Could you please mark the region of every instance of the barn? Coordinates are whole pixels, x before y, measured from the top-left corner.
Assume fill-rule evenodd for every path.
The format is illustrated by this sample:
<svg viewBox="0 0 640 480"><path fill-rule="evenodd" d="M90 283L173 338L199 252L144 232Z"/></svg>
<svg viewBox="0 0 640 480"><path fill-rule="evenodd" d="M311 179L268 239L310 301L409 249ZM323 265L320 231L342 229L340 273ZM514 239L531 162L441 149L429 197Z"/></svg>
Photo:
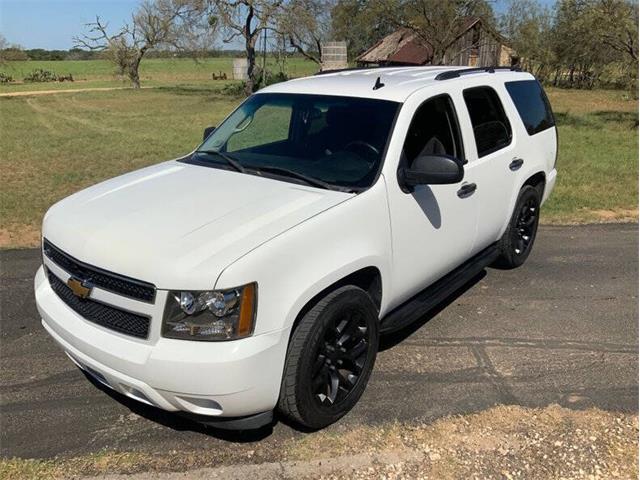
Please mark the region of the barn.
<svg viewBox="0 0 640 480"><path fill-rule="evenodd" d="M514 51L507 43L505 39L482 19L475 17L461 20L460 34L456 37L442 63L446 65L474 66L513 66L518 64L519 60ZM393 32L382 39L355 59L359 66L374 66L431 65L433 57L433 49L427 42L423 41L411 30L406 27Z"/></svg>

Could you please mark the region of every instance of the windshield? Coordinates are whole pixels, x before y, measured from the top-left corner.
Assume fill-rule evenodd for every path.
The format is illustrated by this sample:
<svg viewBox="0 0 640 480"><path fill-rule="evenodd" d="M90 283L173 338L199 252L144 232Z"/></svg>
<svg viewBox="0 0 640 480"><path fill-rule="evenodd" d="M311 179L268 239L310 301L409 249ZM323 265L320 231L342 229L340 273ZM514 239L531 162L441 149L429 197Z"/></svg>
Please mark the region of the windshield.
<svg viewBox="0 0 640 480"><path fill-rule="evenodd" d="M394 118L399 106L396 102L350 97L295 94L256 94L247 100L217 128L197 150L192 158L200 164L205 163L227 166L235 163L235 169L249 173L258 172L285 178L301 184L306 180L319 180L314 184L359 189L369 187L376 178Z"/></svg>

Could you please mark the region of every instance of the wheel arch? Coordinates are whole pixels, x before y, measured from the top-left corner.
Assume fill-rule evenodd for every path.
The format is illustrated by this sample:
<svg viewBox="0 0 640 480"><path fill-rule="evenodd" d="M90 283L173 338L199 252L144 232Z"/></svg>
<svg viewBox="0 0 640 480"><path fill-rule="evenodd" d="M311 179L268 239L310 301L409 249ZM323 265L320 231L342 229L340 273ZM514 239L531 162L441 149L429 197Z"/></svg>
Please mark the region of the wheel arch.
<svg viewBox="0 0 640 480"><path fill-rule="evenodd" d="M374 266L368 266L359 269L345 276L324 288L307 301L299 311L296 316L292 326L290 335L294 332L296 327L307 312L324 297L333 291L343 286L352 285L360 288L368 294L379 313L381 307L383 290L382 274L378 267Z"/></svg>
<svg viewBox="0 0 640 480"><path fill-rule="evenodd" d="M535 188L539 189L541 198L546 184L546 176L543 170L536 173L528 177L526 181L522 184L521 190L525 186L531 186Z"/></svg>
<svg viewBox="0 0 640 480"><path fill-rule="evenodd" d="M510 199L510 204L509 215L505 220L500 232L499 238L501 238L506 230L515 208L518 197L522 189L526 186L532 186L539 190L541 199L543 198L546 182L546 173L542 170L538 171L534 170L528 173L525 180L520 187L514 190Z"/></svg>

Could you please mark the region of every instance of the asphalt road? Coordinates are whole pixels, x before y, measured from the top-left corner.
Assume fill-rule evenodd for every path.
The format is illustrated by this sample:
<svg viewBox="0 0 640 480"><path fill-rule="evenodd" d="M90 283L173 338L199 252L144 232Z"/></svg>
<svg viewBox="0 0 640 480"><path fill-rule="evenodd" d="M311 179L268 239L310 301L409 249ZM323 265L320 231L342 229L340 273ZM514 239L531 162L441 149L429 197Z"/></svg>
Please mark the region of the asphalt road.
<svg viewBox="0 0 640 480"><path fill-rule="evenodd" d="M539 407L555 403L574 409L597 407L608 410L638 412L638 225L632 225L541 227L534 251L525 266L513 271L490 270L419 324L391 338L385 338L369 386L358 406L332 430L340 431L361 424L375 424L390 421L429 421L446 415L474 412L500 403ZM221 452L237 446L236 437L199 426L177 416L140 405L97 388L78 371L42 329L34 304L31 279L40 261L38 252L33 250L0 251L1 266L0 385L0 456L36 457L73 456L108 448L155 453L164 451ZM283 441L305 434L279 421L274 427L244 439L275 449Z"/></svg>

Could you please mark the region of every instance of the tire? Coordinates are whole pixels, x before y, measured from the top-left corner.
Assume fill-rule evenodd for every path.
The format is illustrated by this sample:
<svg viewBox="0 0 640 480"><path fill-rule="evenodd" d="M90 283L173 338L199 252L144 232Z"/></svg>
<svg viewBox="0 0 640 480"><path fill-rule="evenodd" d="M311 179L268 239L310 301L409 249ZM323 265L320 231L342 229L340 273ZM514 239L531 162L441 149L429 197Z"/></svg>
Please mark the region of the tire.
<svg viewBox="0 0 640 480"><path fill-rule="evenodd" d="M379 343L379 331L378 312L368 294L360 288L348 285L339 288L325 296L305 314L293 332L288 349L278 405L279 411L291 420L309 429L321 429L335 422L351 410L363 393L374 365Z"/></svg>
<svg viewBox="0 0 640 480"><path fill-rule="evenodd" d="M525 185L520 192L511 218L508 226L498 244L499 254L494 266L505 269L512 269L521 266L527 259L532 249L536 237L539 219L540 205L540 189L529 185Z"/></svg>

